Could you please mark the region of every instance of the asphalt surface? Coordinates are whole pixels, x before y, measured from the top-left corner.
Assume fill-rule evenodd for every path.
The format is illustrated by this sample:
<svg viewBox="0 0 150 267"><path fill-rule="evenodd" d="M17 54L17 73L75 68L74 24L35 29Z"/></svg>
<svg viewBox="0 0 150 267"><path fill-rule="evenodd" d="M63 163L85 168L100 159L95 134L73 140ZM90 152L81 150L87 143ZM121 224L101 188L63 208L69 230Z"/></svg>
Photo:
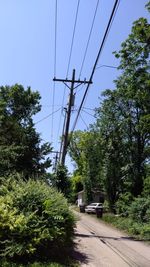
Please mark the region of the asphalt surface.
<svg viewBox="0 0 150 267"><path fill-rule="evenodd" d="M117 230L113 228L106 225L94 216L91 216L87 214L81 213L76 212L77 222L75 232L75 242L76 246L75 253L75 258L80 262L80 266L85 267L85 266L96 267L128 267L126 266L135 267L150 267L150 246L141 241L136 241L132 238Z"/></svg>

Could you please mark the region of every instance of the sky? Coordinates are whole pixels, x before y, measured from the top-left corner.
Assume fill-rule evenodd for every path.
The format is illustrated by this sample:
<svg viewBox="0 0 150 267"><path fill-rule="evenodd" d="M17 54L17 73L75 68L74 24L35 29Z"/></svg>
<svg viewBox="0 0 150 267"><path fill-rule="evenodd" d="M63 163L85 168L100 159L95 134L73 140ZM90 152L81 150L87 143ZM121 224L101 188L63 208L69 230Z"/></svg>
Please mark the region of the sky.
<svg viewBox="0 0 150 267"><path fill-rule="evenodd" d="M33 91L38 90L41 96L41 101L42 109L34 118L35 126L37 130L41 135L41 140L51 143L54 151L59 151L64 117L64 113L63 108L67 105L69 90L62 82L53 82L53 77L64 79L71 79L73 68L76 72L76 79L78 79L93 19L96 6L98 2L97 0L80 0L78 8L78 14L75 29L69 68L67 76L67 71L75 21L78 0L57 0L57 27L55 27L56 4L56 0L0 0L0 85L7 85L22 84L26 89L29 85ZM102 65L107 65L116 67L120 64L111 52L119 50L123 41L127 38L131 30L132 23L140 17L144 17L148 18L149 14L145 8L146 0L121 0L100 58L93 79L93 83L90 87L80 116L75 130L86 130L91 123L94 123L94 109L100 105L100 101L102 90L116 88L113 82L119 75L119 71L114 68L109 68ZM89 79L112 10L115 0L100 0L99 3L91 36L81 76L81 80ZM71 116L70 131L73 124L86 87L81 85L76 91L75 100L75 105ZM66 162L70 172L74 169L68 156ZM49 155L53 159L55 154Z"/></svg>

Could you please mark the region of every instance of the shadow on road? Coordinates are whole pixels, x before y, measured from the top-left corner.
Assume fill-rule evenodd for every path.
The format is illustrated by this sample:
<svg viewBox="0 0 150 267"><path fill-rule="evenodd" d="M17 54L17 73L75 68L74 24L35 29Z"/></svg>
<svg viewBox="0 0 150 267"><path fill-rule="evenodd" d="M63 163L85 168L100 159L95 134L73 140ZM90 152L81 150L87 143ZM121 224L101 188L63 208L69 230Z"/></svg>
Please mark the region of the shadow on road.
<svg viewBox="0 0 150 267"><path fill-rule="evenodd" d="M118 237L113 237L103 236L97 235L93 232L91 232L91 234L86 235L88 234L82 234L76 233L75 236L85 238L90 238L94 237L95 238L96 237L102 239L106 239L119 240L117 241L122 240L137 241L141 241L136 239L135 239L132 237L128 237L124 236L120 237L116 238Z"/></svg>
<svg viewBox="0 0 150 267"><path fill-rule="evenodd" d="M89 261L88 256L86 254L79 252L79 250L75 247L73 251L72 250L72 255L73 259L81 263L87 264Z"/></svg>

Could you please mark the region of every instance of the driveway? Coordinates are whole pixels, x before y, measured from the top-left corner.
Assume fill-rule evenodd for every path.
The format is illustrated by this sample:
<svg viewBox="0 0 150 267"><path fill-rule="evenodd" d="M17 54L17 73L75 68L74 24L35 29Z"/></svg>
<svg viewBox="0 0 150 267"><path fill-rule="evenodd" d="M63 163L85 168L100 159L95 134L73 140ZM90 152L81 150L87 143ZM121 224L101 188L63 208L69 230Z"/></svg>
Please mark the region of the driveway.
<svg viewBox="0 0 150 267"><path fill-rule="evenodd" d="M75 239L76 247L75 256L79 261L82 267L88 266L93 267L128 267L126 266L135 267L150 267L150 246L141 241L135 241L130 237L119 231L113 228L106 225L101 221L96 218L96 216L91 216L87 214L81 213L76 213L77 217L78 221L77 220Z"/></svg>

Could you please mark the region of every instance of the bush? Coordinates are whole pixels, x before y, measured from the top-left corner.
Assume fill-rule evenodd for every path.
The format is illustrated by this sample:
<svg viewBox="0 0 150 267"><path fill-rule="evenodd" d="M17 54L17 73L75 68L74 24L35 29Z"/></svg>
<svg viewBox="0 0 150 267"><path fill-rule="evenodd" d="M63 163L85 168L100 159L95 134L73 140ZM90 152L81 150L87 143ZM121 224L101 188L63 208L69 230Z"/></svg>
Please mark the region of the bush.
<svg viewBox="0 0 150 267"><path fill-rule="evenodd" d="M141 223L133 221L131 218L122 217L113 215L114 214L104 214L103 219L106 222L110 224L115 226L120 229L123 230L129 234L135 237L136 238L143 240L150 240L150 224L148 223Z"/></svg>
<svg viewBox="0 0 150 267"><path fill-rule="evenodd" d="M136 221L140 223L148 223L150 220L150 197L144 198L146 197L139 197L135 199L132 203L129 209L129 217L135 221Z"/></svg>
<svg viewBox="0 0 150 267"><path fill-rule="evenodd" d="M129 193L127 193L120 195L119 199L116 203L116 207L117 213L121 214L123 216L128 216L128 209L131 204L131 203L133 199L133 195L132 197L131 193L127 192Z"/></svg>
<svg viewBox="0 0 150 267"><path fill-rule="evenodd" d="M0 195L0 257L28 259L36 256L37 258L59 257L60 253L63 254L62 249L70 246L72 243L74 220L73 216L68 207L68 204L63 195L47 185L43 182L30 180L26 182L15 177L11 177L14 179L8 179L6 183L1 186Z"/></svg>
<svg viewBox="0 0 150 267"><path fill-rule="evenodd" d="M24 265L17 263L12 263L8 261L3 261L1 262L0 263L1 265L0 266L3 267L65 267L64 265L56 263L43 263L35 262L31 264Z"/></svg>

